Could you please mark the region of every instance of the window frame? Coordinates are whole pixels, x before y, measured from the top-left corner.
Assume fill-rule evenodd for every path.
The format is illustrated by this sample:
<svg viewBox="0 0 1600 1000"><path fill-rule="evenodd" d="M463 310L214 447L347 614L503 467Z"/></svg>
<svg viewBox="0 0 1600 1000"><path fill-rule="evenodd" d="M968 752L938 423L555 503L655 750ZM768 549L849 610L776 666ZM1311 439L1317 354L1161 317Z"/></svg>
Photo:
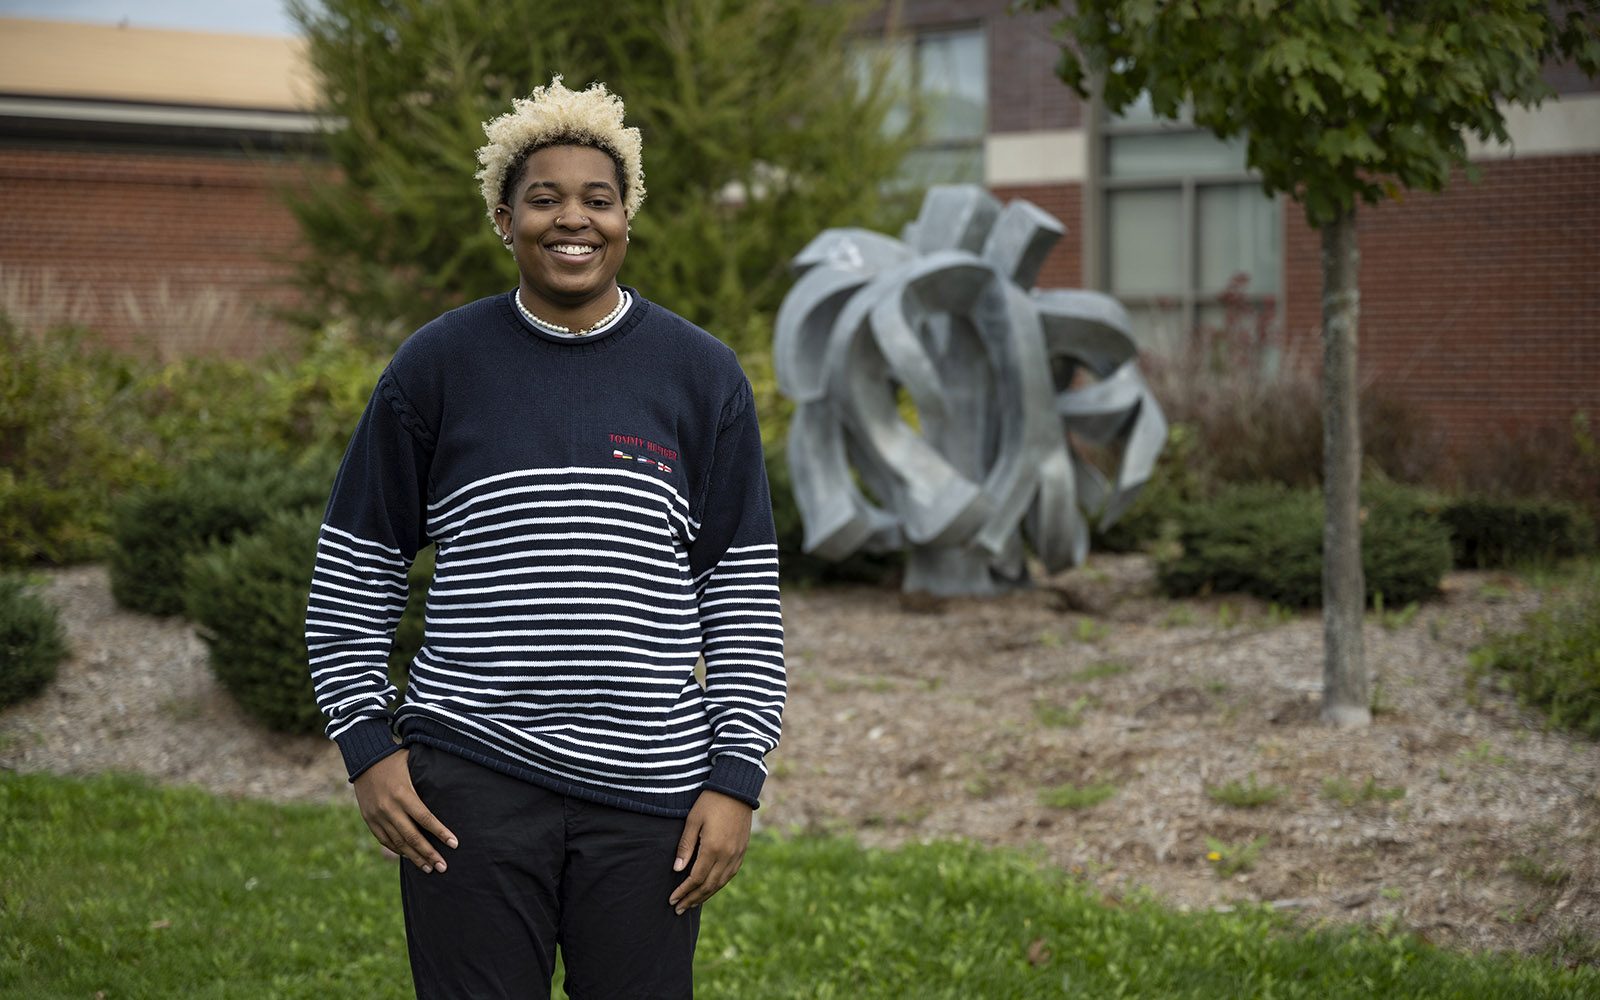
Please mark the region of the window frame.
<svg viewBox="0 0 1600 1000"><path fill-rule="evenodd" d="M1088 181L1091 196L1085 200L1085 229L1082 250L1086 285L1114 295L1129 310L1177 306L1180 336L1192 336L1203 308L1221 303L1221 293L1200 287L1200 254L1199 193L1202 188L1261 184L1260 176L1249 169L1203 174L1158 174L1118 178L1109 171L1111 141L1126 136L1197 133L1210 134L1186 120L1117 121L1110 118L1097 89L1086 105L1086 138L1090 147ZM1174 295L1122 294L1111 291L1111 238L1109 199L1111 192L1137 190L1176 190L1180 201L1180 265L1185 287ZM1284 236L1285 198L1280 194L1266 198L1276 206L1279 236L1278 281L1273 292L1245 292L1245 300L1258 310L1269 304L1274 308L1273 323L1281 323L1285 258Z"/></svg>
<svg viewBox="0 0 1600 1000"><path fill-rule="evenodd" d="M880 32L857 37L871 45L885 47L905 44L909 51L910 98L918 105L923 104L922 64L920 50L926 39L940 36L975 35L983 60L981 77L982 89L982 120L977 131L969 137L935 139L923 138L908 152L907 163L918 153L965 152L975 154L977 173L976 178L936 178L932 180L907 176L902 179L919 187L942 183L972 183L987 185L986 145L991 115L990 102L992 97L991 64L988 26L981 20L919 25L898 25Z"/></svg>

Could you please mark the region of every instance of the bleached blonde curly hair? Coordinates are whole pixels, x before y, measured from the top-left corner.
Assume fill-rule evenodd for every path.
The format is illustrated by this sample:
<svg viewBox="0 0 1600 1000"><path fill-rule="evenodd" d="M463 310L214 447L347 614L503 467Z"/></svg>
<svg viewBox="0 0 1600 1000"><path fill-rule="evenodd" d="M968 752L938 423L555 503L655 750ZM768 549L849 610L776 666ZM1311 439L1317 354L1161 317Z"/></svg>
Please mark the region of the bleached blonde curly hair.
<svg viewBox="0 0 1600 1000"><path fill-rule="evenodd" d="M511 110L482 124L488 143L476 151L482 169L475 175L480 180L490 222L494 225L496 205L508 202L514 185L529 155L535 151L553 145L573 144L595 147L608 154L618 166L624 213L631 221L645 197L640 129L623 125L624 102L598 81L580 93L567 88L557 74L548 86L535 88L528 98L514 98Z"/></svg>

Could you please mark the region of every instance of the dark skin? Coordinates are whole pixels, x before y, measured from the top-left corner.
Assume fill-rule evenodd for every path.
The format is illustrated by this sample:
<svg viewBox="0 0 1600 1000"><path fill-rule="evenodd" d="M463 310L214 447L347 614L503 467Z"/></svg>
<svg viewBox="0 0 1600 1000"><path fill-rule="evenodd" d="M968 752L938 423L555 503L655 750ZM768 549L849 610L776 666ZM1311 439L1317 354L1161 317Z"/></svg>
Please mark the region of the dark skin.
<svg viewBox="0 0 1600 1000"><path fill-rule="evenodd" d="M596 323L616 306L620 292L615 278L626 256L628 221L622 207L621 182L615 162L605 153L589 146L549 146L530 155L508 201L496 207L496 224L515 252L520 273L519 294L524 306L540 318L578 331ZM405 749L379 760L355 780L354 788L361 815L380 844L430 874L445 872L449 863L422 831L455 850L459 840L423 803L410 780ZM740 869L751 831L753 808L736 798L708 789L701 792L686 819L676 852L673 871L688 873L667 900L678 915L704 902L728 883Z"/></svg>
<svg viewBox="0 0 1600 1000"><path fill-rule="evenodd" d="M616 279L627 253L628 227L616 165L608 154L592 147L563 145L542 148L529 156L507 202L495 207L497 227L514 251L520 273L519 294L524 306L539 317L577 331L597 323L616 305L620 294Z"/></svg>

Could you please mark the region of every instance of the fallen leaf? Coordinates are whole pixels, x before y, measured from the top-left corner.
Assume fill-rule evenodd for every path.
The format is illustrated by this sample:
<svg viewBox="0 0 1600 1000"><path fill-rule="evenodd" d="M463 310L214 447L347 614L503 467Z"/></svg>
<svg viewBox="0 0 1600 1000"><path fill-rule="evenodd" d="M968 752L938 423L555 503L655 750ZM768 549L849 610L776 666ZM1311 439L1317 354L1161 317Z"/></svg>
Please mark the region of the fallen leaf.
<svg viewBox="0 0 1600 1000"><path fill-rule="evenodd" d="M1051 953L1044 938L1037 938L1030 943L1027 950L1027 960L1033 967L1039 967L1048 963L1051 958Z"/></svg>
<svg viewBox="0 0 1600 1000"><path fill-rule="evenodd" d="M167 929L172 926L171 919L163 919L155 920L150 922L149 929L154 930Z"/></svg>

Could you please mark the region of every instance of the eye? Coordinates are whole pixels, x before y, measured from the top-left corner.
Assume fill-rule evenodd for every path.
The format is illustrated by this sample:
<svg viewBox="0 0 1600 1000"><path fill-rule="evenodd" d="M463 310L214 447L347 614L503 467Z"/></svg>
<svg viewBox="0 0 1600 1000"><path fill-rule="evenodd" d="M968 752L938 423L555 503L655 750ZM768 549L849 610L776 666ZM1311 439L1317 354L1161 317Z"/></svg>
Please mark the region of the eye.
<svg viewBox="0 0 1600 1000"><path fill-rule="evenodd" d="M609 199L603 198L595 198L589 200L589 204L594 207L602 209L610 207L612 203Z"/></svg>

